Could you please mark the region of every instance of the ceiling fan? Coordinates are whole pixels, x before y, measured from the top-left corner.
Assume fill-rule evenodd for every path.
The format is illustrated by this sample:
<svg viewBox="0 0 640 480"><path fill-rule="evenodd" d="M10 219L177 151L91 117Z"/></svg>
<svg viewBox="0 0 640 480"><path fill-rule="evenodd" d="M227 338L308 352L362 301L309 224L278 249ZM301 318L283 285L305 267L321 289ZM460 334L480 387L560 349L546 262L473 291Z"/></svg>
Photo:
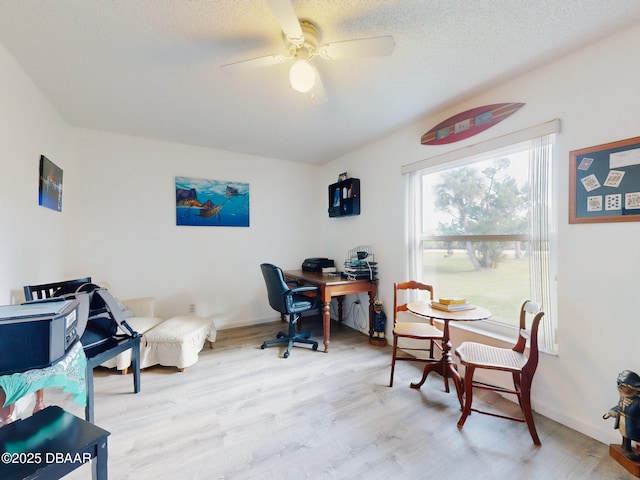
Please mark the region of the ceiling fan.
<svg viewBox="0 0 640 480"><path fill-rule="evenodd" d="M392 36L385 36L356 39L324 44L320 44L321 37L319 28L313 22L306 20L298 20L290 0L266 0L281 27L284 35L285 42L288 52L284 54L274 54L240 61L220 66L224 71L232 73L279 64L289 61L293 61L289 73L289 80L292 88L301 93L311 92L311 99L317 99L324 96L324 89L317 70L309 61L318 56L323 59L332 60L377 56L390 56L396 46Z"/></svg>

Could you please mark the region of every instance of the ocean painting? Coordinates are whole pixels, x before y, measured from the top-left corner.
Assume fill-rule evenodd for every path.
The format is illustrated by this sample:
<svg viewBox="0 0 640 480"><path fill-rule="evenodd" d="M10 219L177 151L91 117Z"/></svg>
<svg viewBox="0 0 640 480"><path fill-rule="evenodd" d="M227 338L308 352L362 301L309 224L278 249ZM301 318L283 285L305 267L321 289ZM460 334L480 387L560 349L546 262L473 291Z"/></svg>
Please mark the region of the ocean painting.
<svg viewBox="0 0 640 480"><path fill-rule="evenodd" d="M245 183L191 178L187 177L175 177L176 195L176 226L210 226L249 227L249 184Z"/></svg>

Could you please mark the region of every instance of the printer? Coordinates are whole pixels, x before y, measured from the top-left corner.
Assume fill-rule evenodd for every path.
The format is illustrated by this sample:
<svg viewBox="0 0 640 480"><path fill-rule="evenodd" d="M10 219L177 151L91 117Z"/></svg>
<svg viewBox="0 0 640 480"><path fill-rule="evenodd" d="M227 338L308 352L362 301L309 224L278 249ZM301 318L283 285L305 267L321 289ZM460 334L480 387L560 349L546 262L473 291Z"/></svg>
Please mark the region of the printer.
<svg viewBox="0 0 640 480"><path fill-rule="evenodd" d="M332 267L335 268L334 260L322 257L306 258L302 264L302 270L312 272L323 272L323 269Z"/></svg>
<svg viewBox="0 0 640 480"><path fill-rule="evenodd" d="M69 350L78 338L78 323L82 321L80 317L84 312L86 324L86 312L81 311L80 302L76 300L54 299L49 299L41 301L29 302L17 305L0 306L0 375L6 375L23 372L27 370L45 368L60 360Z"/></svg>

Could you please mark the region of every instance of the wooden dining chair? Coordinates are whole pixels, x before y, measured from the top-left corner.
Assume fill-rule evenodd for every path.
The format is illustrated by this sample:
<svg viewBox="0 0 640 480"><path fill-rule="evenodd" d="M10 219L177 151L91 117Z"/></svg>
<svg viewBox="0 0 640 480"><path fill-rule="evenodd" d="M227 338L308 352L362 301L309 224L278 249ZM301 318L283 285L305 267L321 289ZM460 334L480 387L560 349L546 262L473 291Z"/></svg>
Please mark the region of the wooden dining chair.
<svg viewBox="0 0 640 480"><path fill-rule="evenodd" d="M464 383L465 401L463 411L457 425L461 430L471 411L506 419L527 423L532 438L535 445L541 445L535 426L532 412L530 395L532 382L538 363L538 329L540 321L544 315L539 304L529 301L525 301L520 309L519 333L518 340L512 349L496 347L474 342L463 342L455 351L461 362L465 366ZM512 394L517 396L523 417L515 417L477 409L473 405L473 388L491 390L503 394ZM511 373L514 385L513 389L481 382L474 380L474 375L477 369L482 369L507 372ZM529 329L527 328L528 318L532 318ZM527 340L529 341L528 354L526 354Z"/></svg>
<svg viewBox="0 0 640 480"><path fill-rule="evenodd" d="M389 387L393 386L394 373L396 361L426 362L430 363L440 361L433 356L436 348L442 351L443 332L436 327L432 319L428 322L398 322L398 312L408 311L407 302L403 303L399 300L399 293L404 292L407 297L411 291L428 292L430 300L434 300L433 287L413 280L400 283L394 283L393 340L393 345L391 371ZM399 339L412 339L428 342L425 344L398 346ZM411 352L428 352L428 357L411 355ZM446 391L449 392L448 379L444 377ZM405 353L398 355L398 349Z"/></svg>

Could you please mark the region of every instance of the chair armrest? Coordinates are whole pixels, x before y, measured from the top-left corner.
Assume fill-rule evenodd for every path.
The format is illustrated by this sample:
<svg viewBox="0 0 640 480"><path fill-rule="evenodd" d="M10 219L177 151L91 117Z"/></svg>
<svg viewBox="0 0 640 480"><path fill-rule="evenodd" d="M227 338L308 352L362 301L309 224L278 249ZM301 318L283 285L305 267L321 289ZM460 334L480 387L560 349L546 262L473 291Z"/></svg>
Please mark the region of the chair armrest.
<svg viewBox="0 0 640 480"><path fill-rule="evenodd" d="M132 312L135 317L154 317L155 303L155 297L142 297L139 298L124 300L122 302L128 310Z"/></svg>
<svg viewBox="0 0 640 480"><path fill-rule="evenodd" d="M301 286L292 289L286 292L285 291L285 296L291 296L299 294L305 295L307 291L308 292L315 292L315 296L311 297L310 295L313 305L315 309L320 299L320 288L315 286Z"/></svg>
<svg viewBox="0 0 640 480"><path fill-rule="evenodd" d="M299 286L301 287L296 287L288 291L287 294L296 294L301 292L310 291L319 291L319 288L315 286Z"/></svg>

